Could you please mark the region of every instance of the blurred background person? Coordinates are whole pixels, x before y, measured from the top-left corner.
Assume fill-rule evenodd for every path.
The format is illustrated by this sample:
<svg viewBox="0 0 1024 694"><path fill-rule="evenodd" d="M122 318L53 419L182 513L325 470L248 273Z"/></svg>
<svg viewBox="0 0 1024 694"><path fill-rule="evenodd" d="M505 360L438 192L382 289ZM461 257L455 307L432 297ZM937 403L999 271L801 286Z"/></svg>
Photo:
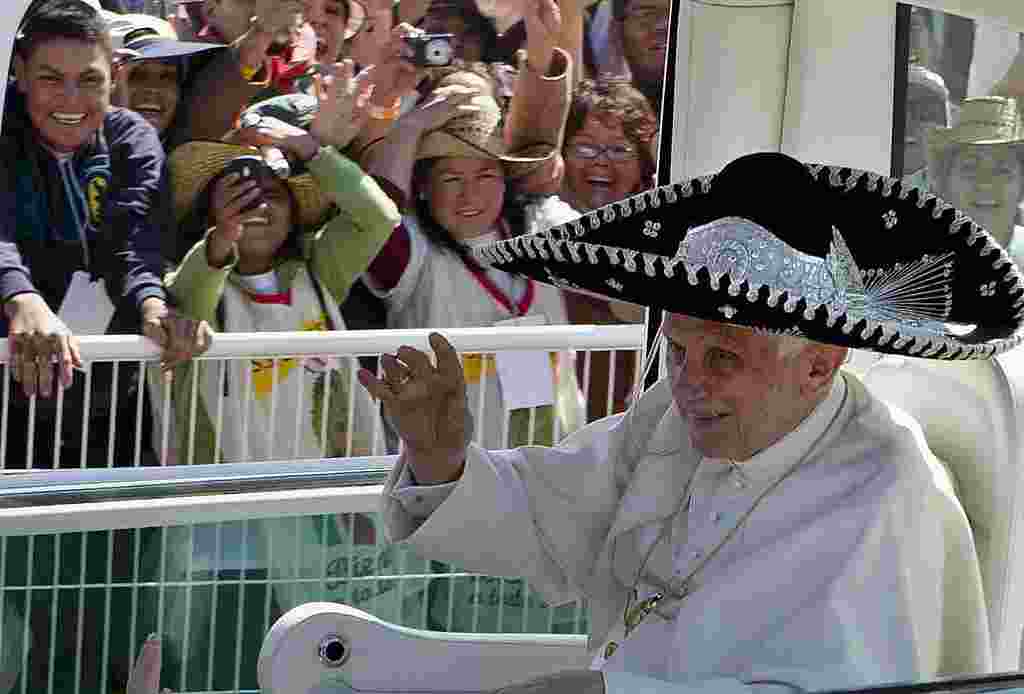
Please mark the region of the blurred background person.
<svg viewBox="0 0 1024 694"><path fill-rule="evenodd" d="M968 215L992 234L1018 264L1024 262L1024 233L1016 223L1019 206L1024 200L1024 126L1015 100L1001 97L976 97L967 99L961 104L959 124L951 128L934 128L928 132L929 175L932 191Z"/></svg>
<svg viewBox="0 0 1024 694"><path fill-rule="evenodd" d="M190 76L183 88L180 110L181 116L168 137L170 149L186 141L201 139L217 140L232 128L240 112L252 103L287 70L292 48L295 28L302 24L303 0L207 0L204 7L207 24L197 31L196 40L230 46L230 50L203 54L194 59L190 68Z"/></svg>
<svg viewBox="0 0 1024 694"><path fill-rule="evenodd" d="M657 120L647 99L626 78L602 77L595 80L583 80L575 89L568 116L563 151L565 166L562 197L575 209L584 213L644 191L654 185L655 168L653 150L657 129ZM577 361L577 376L587 392L587 418L591 421L625 409L636 378L636 355L631 352L616 352L613 392L609 399L611 361L609 352L596 351L589 354L589 370L582 359ZM565 297L570 321L577 324L626 324L644 322L643 307L623 302L609 301L580 293L566 292Z"/></svg>
<svg viewBox="0 0 1024 694"><path fill-rule="evenodd" d="M110 23L115 46L114 88L111 99L113 105L131 109L151 123L164 141L176 120L183 88L188 76L188 57L207 52L226 49L204 42L179 41L171 24L165 20L142 14L122 16Z"/></svg>
<svg viewBox="0 0 1024 694"><path fill-rule="evenodd" d="M934 127L947 128L951 125L949 92L941 76L919 64L913 62L908 69L907 104L904 137L903 164L903 178L915 186L927 189L927 150L926 131Z"/></svg>
<svg viewBox="0 0 1024 694"><path fill-rule="evenodd" d="M388 304L388 326L395 328L479 327L503 324L524 317L550 324L568 323L562 292L502 273L479 268L468 256L469 247L495 239L541 229L575 217L575 212L552 194L524 205L518 196L531 176L550 169L560 148L569 99L570 59L556 46L560 18L553 0L536 0L527 8L528 48L516 82L507 117L503 117L497 98L498 86L485 69L455 71L442 77L420 106L400 118L392 133L365 153L368 171L386 181L394 197L407 212L401 225L367 271L367 285ZM564 435L580 425L583 414L571 354L558 354L553 370L555 402L537 409L506 407L492 355L473 355L465 361L472 403L484 402L486 421L476 422L483 439L501 446L507 430L509 441L551 442L556 430Z"/></svg>

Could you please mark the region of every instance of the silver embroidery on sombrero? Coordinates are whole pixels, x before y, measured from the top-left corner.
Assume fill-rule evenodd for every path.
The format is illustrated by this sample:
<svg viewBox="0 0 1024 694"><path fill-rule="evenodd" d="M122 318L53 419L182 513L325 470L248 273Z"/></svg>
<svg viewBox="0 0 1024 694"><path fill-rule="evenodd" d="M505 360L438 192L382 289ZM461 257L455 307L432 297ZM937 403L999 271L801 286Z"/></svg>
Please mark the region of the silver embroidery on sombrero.
<svg viewBox="0 0 1024 694"><path fill-rule="evenodd" d="M805 337L805 333L797 326L795 325L785 329L757 327L753 328L753 332L760 335L775 336Z"/></svg>
<svg viewBox="0 0 1024 694"><path fill-rule="evenodd" d="M860 270L839 231L833 227L833 238L829 253L824 259L797 251L757 223L738 217L728 217L691 229L680 244L675 259L689 268L707 268L711 290L718 290L722 279L728 275L730 295L737 296L743 283L748 284L748 294L763 287L770 288L769 305L776 304L783 291L787 296L782 310L792 313L802 299L805 303L804 317L811 319L819 307L825 306L830 322L845 314L843 333L850 334L856 325L865 322L862 332L872 334L884 323L900 323L902 332L930 336L947 336L945 324L952 306L951 280L954 254L950 252L936 257L924 256L920 260L886 269Z"/></svg>

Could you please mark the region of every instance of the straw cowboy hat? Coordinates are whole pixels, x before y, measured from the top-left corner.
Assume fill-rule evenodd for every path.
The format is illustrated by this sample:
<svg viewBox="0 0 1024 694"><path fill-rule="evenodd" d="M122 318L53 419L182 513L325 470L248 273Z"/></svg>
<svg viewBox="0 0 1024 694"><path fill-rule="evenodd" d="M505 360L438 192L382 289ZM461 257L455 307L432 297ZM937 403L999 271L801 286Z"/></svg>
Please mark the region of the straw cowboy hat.
<svg viewBox="0 0 1024 694"><path fill-rule="evenodd" d="M175 219L179 224L190 213L199 198L233 160L240 157L264 157L258 148L221 141L192 141L177 147L168 158L171 177L171 188ZM258 124L258 119L272 117L306 130L316 113L318 106L316 97L303 94L289 94L264 101L249 107L239 118L240 123L250 127ZM310 227L322 222L332 204L310 173L293 171L284 181L294 196L297 205L296 220L302 227ZM236 130L224 136L230 140Z"/></svg>
<svg viewBox="0 0 1024 694"><path fill-rule="evenodd" d="M649 190L543 232L519 236L473 250L473 256L480 264L530 277L560 287L777 334L794 335L819 342L872 351L942 359L982 359L1009 350L1024 341L1024 276L988 232L935 196L896 179L844 167L805 164L779 153L760 153L738 158L717 174Z"/></svg>
<svg viewBox="0 0 1024 694"><path fill-rule="evenodd" d="M440 128L424 135L420 140L416 156L417 160L444 157L458 157L495 159L507 164L507 174L511 179L526 175L556 155L556 146L537 145L512 154L507 154L502 128L503 123L502 112L494 95L494 84L486 78L473 72L465 71L450 74L441 79L434 89L433 94L443 94L447 88L458 85L479 90L480 94L473 97L451 118Z"/></svg>
<svg viewBox="0 0 1024 694"><path fill-rule="evenodd" d="M958 124L950 128L932 128L927 135L930 155L937 159L958 145L987 146L1010 146L1017 147L1024 142L1024 127L1015 99L1000 97L978 97L966 99L961 105Z"/></svg>

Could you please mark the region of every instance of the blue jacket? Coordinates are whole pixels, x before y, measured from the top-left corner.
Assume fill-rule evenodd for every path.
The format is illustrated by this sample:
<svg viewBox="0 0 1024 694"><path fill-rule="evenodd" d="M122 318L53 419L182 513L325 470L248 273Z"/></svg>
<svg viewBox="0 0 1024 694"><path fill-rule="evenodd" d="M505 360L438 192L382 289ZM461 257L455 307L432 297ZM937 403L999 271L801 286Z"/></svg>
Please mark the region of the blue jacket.
<svg viewBox="0 0 1024 694"><path fill-rule="evenodd" d="M66 233L66 218L69 208L54 155L39 144L24 112L20 96L10 90L0 143L0 300L5 301L19 293L38 292L56 312L75 270L84 270L104 279L113 303L133 318L131 332L138 331L138 306L147 297L167 298L161 279L165 266L162 250L170 229L169 203L163 146L154 127L139 115L124 108L111 108L99 133L72 158L76 168L88 157L109 154L109 171L101 171L96 178L87 178L87 213L92 223L87 229L87 249L80 240Z"/></svg>

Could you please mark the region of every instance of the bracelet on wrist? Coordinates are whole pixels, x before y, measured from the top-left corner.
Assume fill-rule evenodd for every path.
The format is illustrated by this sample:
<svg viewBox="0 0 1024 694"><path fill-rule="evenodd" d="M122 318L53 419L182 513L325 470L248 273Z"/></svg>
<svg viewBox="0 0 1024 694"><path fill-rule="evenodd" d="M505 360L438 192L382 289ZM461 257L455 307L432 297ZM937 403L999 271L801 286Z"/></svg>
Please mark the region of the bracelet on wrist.
<svg viewBox="0 0 1024 694"><path fill-rule="evenodd" d="M397 96L391 107L383 107L377 106L371 103L369 109L369 118L377 120L385 120L390 121L395 120L401 115L401 98Z"/></svg>

